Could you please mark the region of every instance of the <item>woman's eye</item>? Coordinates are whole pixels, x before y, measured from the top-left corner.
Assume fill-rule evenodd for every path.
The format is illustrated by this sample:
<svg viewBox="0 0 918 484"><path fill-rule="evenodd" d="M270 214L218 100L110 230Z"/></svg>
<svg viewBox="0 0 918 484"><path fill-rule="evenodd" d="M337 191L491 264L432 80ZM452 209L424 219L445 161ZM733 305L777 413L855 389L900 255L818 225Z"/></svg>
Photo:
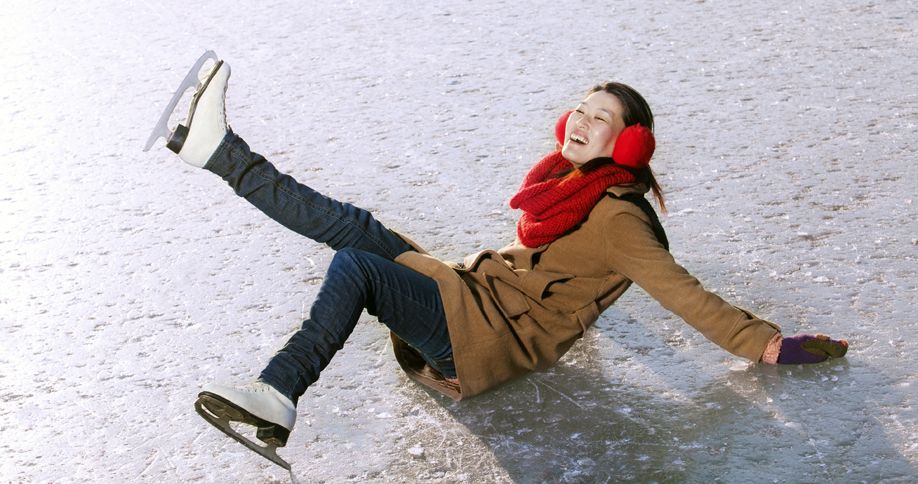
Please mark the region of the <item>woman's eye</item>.
<svg viewBox="0 0 918 484"><path fill-rule="evenodd" d="M608 121L601 117L597 116L594 118L602 122L607 123L608 123Z"/></svg>
<svg viewBox="0 0 918 484"><path fill-rule="evenodd" d="M578 108L579 109L575 109L575 113L576 112L582 115L583 114L584 114L583 110Z"/></svg>

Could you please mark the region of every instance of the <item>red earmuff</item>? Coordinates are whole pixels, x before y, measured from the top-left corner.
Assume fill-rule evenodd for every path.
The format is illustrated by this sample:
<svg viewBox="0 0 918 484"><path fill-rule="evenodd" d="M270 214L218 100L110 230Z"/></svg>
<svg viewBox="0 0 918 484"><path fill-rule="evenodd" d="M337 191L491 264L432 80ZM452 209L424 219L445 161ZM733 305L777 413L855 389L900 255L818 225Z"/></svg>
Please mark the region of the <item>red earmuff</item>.
<svg viewBox="0 0 918 484"><path fill-rule="evenodd" d="M556 123L555 128L555 134L557 142L561 145L563 145L565 141L566 126L568 119L573 112L574 111L568 111L562 114Z"/></svg>
<svg viewBox="0 0 918 484"><path fill-rule="evenodd" d="M615 163L635 169L641 169L648 166L655 149L655 139L650 129L638 124L634 124L625 128L619 135L617 139L613 150L612 157Z"/></svg>

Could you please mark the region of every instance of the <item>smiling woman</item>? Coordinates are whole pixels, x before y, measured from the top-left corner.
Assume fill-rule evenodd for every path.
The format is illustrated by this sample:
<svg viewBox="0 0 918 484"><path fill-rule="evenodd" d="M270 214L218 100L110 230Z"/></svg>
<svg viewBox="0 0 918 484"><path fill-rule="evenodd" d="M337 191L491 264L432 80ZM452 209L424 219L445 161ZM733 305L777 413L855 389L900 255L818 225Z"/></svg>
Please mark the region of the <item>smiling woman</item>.
<svg viewBox="0 0 918 484"><path fill-rule="evenodd" d="M556 129L563 157L582 171L588 172L605 164L613 163L636 170L637 182L649 187L662 211L666 212L664 198L649 163L655 149L655 140L652 133L654 127L653 114L646 100L634 88L618 82L611 82L591 88L589 95L573 111L561 117L559 123L564 119L563 138L561 129ZM621 136L623 143L617 142Z"/></svg>
<svg viewBox="0 0 918 484"><path fill-rule="evenodd" d="M708 291L670 256L664 231L644 194L652 189L662 210L663 197L649 166L655 146L652 112L643 97L625 84L611 83L596 87L556 128L560 150L548 154L530 170L510 205L522 210L515 241L501 249L477 251L460 263L443 262L429 255L409 239L386 228L367 211L326 196L284 174L227 128L224 98L230 75L229 65L212 55L213 64L194 67L191 73L198 85L186 123L169 132L159 125L150 142L161 133L182 160L220 175L237 193L279 223L336 251L308 318L263 369L257 381L243 386L206 385L195 406L203 417L235 439L289 470L289 465L277 456L275 448L284 445L295 423L297 402L347 340L364 308L390 329L396 359L411 378L456 400L474 396L527 373L553 366L613 302L634 283L723 349L757 363L813 363L844 355L848 343L810 334L783 339L777 326L729 303ZM235 431L229 424L238 421L255 427L265 448ZM163 116L171 115L172 102Z"/></svg>
<svg viewBox="0 0 918 484"><path fill-rule="evenodd" d="M624 114L624 107L617 97L605 91L598 91L591 94L579 104L567 121L565 140L561 151L562 155L576 167L580 167L589 161L611 154L620 133L625 129Z"/></svg>

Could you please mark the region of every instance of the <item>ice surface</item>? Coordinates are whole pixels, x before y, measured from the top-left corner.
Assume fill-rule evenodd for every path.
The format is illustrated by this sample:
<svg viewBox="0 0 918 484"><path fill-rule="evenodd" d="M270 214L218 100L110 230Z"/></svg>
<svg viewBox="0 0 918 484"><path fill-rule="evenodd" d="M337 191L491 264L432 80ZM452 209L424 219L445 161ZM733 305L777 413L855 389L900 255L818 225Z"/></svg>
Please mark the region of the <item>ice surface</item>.
<svg viewBox="0 0 918 484"><path fill-rule="evenodd" d="M900 481L914 479L918 465L916 398L918 212L915 207L918 145L918 10L912 1L740 2L553 2L330 2L326 7L282 0L259 6L212 2L189 9L185 2L60 2L12 0L0 8L0 224L0 481L259 482L287 479L286 473L213 429L192 411L196 392L207 380L248 381L297 325L314 297L331 253L283 229L237 198L216 176L187 167L166 149L139 150L188 65L211 48L233 65L228 119L254 148L302 181L366 208L447 260L510 241L516 217L506 203L529 166L551 147L553 121L594 83L616 78L645 93L657 116L658 150L654 162L672 214L664 220L676 258L720 295L783 325L787 333L823 331L852 341L847 359L815 367L752 367L712 345L637 289L625 294L558 366L465 402L453 403L410 383L397 369L383 329L369 318L298 407L298 427L281 453L302 482L677 481Z"/></svg>

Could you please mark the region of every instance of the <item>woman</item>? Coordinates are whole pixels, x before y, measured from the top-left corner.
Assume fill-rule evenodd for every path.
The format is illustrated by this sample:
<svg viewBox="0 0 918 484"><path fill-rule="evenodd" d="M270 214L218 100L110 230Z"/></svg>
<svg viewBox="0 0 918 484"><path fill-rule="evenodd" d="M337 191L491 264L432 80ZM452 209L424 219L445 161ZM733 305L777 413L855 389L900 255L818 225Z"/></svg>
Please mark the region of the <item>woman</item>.
<svg viewBox="0 0 918 484"><path fill-rule="evenodd" d="M546 369L556 362L634 281L664 306L726 350L750 360L784 364L813 363L845 355L848 343L817 334L782 338L778 326L730 304L708 291L670 257L664 232L644 195L650 189L664 211L663 197L648 165L654 149L652 112L643 98L630 87L614 82L596 88L555 126L560 149L533 166L510 205L523 210L514 243L498 251L486 250L467 257L462 264L445 263L430 256L406 238L387 230L366 211L324 196L281 173L226 127L224 97L231 69L224 62L205 69L186 124L169 135L169 147L185 161L220 175L237 193L282 224L337 251L307 319L252 384L239 387L207 384L196 405L202 416L248 446L280 464L273 447L284 445L294 424L296 402L349 337L363 308L390 328L397 361L412 378L455 399L473 396L529 372ZM258 426L257 437L268 445L267 452L228 428L231 420Z"/></svg>

